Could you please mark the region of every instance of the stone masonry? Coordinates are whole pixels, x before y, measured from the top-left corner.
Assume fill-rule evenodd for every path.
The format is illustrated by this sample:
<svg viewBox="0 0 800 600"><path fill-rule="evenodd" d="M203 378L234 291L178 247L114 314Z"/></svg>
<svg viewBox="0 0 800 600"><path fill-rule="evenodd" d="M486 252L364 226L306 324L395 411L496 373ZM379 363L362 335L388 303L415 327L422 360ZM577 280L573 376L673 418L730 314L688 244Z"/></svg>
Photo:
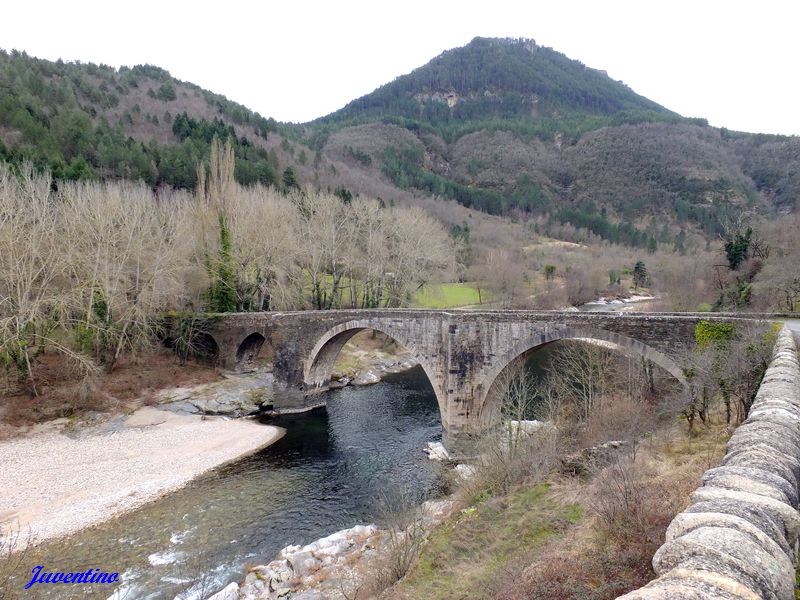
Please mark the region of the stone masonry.
<svg viewBox="0 0 800 600"><path fill-rule="evenodd" d="M272 352L276 388L276 409L304 409L319 405L314 395L328 388L332 368L341 348L358 331L373 329L387 334L412 353L429 378L441 412L445 445L453 451L459 440L466 440L496 419L499 397L496 382L503 371L512 368L534 350L557 340L580 340L616 348L626 354L646 358L683 382L682 357L694 344L694 327L701 320L732 322L747 320L770 320L771 315L739 315L696 313L588 313L561 311L463 311L457 310L379 309L225 314L209 319L208 332L223 367L233 368L260 353Z"/></svg>
<svg viewBox="0 0 800 600"><path fill-rule="evenodd" d="M785 326L777 338L773 357L747 419L737 428L726 447L726 454L719 466L704 473L701 487L692 494L690 506L674 518L667 531L666 540L653 557L653 566L658 578L646 586L620 597L626 600L693 600L710 599L735 600L794 600L800 518L798 511L798 491L800 487L800 371L794 338Z"/></svg>

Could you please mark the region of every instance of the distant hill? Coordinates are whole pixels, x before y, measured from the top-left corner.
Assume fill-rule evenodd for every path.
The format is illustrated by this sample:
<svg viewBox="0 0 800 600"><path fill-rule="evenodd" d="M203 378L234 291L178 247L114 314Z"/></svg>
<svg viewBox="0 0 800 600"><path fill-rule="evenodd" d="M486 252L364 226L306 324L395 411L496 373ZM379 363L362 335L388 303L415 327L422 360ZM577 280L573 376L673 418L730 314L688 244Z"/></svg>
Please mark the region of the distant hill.
<svg viewBox="0 0 800 600"><path fill-rule="evenodd" d="M449 50L423 66L332 113L311 123L310 141L329 158L376 168L396 186L454 199L467 206L497 214L519 210L584 227L609 240L643 247L671 241L679 230L689 226L714 236L727 218L742 211L774 214L795 210L800 192L800 138L741 134L709 127L705 118L685 118L641 96L622 83L529 39L475 39L464 47Z"/></svg>
<svg viewBox="0 0 800 600"><path fill-rule="evenodd" d="M45 61L14 50L12 53L0 52L0 157L13 163L28 160L51 169L57 178L74 179L117 177L140 178L153 185L165 183L178 187L194 186L196 164L208 153L209 144L214 135L230 136L236 141L237 177L243 182L277 183L280 178L275 160L270 160L266 142L269 135L283 130L279 124L221 96L175 79L165 70L148 64L117 70L104 65Z"/></svg>
<svg viewBox="0 0 800 600"><path fill-rule="evenodd" d="M551 136L557 132L573 136L604 125L659 120L679 120L680 116L637 94L624 84L611 79L603 72L592 69L549 48L538 46L533 40L476 38L464 47L446 51L423 66L350 103L340 110L318 120L317 124L351 124L386 118L419 123L419 127L434 131L449 141L476 130L501 126L521 134Z"/></svg>
<svg viewBox="0 0 800 600"><path fill-rule="evenodd" d="M196 163L207 158L212 136L235 139L236 180L285 187L299 185L378 197L387 202L416 198L429 203L443 197L494 215L527 214L588 229L605 239L635 246L671 245L684 228L716 235L726 217L744 211L775 215L796 210L800 193L800 137L743 134L710 127L704 119L687 119L641 96L622 83L531 40L477 38L464 47L453 49L331 114L304 125L282 124L148 64L117 69L102 65L40 60L18 51L0 52L0 159L16 164L28 160L64 179L139 178L154 186L194 187Z"/></svg>

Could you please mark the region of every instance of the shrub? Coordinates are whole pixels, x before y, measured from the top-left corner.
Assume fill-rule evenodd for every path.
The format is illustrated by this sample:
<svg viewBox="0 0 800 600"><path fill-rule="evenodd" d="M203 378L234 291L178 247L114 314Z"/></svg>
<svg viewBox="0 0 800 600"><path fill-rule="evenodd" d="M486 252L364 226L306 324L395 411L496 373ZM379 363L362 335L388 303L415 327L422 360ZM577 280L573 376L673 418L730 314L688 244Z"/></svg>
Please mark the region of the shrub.
<svg viewBox="0 0 800 600"><path fill-rule="evenodd" d="M730 341L733 337L735 329L735 325L727 323L712 322L701 320L695 327L695 338L697 343L700 348L704 348L710 345L718 346Z"/></svg>

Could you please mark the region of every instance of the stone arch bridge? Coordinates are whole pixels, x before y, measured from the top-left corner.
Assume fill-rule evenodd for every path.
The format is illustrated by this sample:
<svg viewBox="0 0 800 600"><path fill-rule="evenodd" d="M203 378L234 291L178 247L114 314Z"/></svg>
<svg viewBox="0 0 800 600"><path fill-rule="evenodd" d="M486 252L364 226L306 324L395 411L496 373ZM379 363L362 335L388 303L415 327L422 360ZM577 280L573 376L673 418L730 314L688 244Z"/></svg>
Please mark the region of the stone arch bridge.
<svg viewBox="0 0 800 600"><path fill-rule="evenodd" d="M495 397L493 385L503 370L520 362L532 351L557 340L580 340L616 348L627 355L640 356L659 366L685 384L681 366L682 358L694 345L696 324L702 320L726 322L775 320L776 315L759 315L692 313L588 313L561 311L469 311L463 310L377 309L224 314L210 317L206 327L209 345L223 367L235 369L269 348L274 356L273 368L276 388L276 409L305 409L320 405L314 395L328 388L332 369L339 351L354 334L365 329L377 330L392 338L411 352L429 378L440 409L446 446L454 450L460 440L481 429L491 417Z"/></svg>

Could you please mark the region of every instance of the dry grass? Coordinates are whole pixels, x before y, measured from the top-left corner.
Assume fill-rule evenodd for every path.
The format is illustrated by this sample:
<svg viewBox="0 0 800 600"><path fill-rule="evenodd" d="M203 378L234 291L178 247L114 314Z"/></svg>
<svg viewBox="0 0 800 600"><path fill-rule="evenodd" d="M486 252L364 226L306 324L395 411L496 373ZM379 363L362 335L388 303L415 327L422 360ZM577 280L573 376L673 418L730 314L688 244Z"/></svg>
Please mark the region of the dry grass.
<svg viewBox="0 0 800 600"><path fill-rule="evenodd" d="M395 587L385 593L382 598L396 600L415 600L422 598L433 600L448 600L454 598L491 598L497 583L505 580L509 574L528 564L547 540L572 527L582 516L582 510L575 504L562 505L550 493L548 484L539 484L532 487L519 489L506 496L485 501L461 512L432 532L415 569Z"/></svg>
<svg viewBox="0 0 800 600"><path fill-rule="evenodd" d="M52 352L42 354L37 365L38 396L33 396L27 386L8 373L4 374L1 385L6 391L3 395L4 401L0 406L0 435L14 435L14 429L63 417L76 418L93 411L118 411L129 412L152 400L154 393L160 389L211 382L220 379L216 369L194 362L178 365L173 354L158 349L134 359L129 358L119 362L111 373L101 373L94 381L88 381L73 369L63 355Z"/></svg>
<svg viewBox="0 0 800 600"><path fill-rule="evenodd" d="M650 562L655 551L663 542L668 523L687 505L689 495L698 485L702 473L721 459L728 434L720 418L688 437L683 422L669 422L640 440L634 459L630 449L588 477L572 477L546 473L528 474L528 481L499 496L485 490L497 489L493 482L480 477L460 491L463 509L431 532L416 565L404 579L379 596L384 600L491 599L607 600L648 583L654 576ZM629 408L608 411L597 417L604 420ZM477 488L484 491L472 499Z"/></svg>
<svg viewBox="0 0 800 600"><path fill-rule="evenodd" d="M698 486L702 473L722 458L727 432L722 424L705 427L694 439L688 439L681 423L659 431L642 444L635 461L627 455L605 468L588 482L573 478L560 479L553 484L553 497L562 503L578 501L585 508L587 517L571 529L568 537L560 536L541 550L527 568L512 578L507 578L501 590L492 597L498 600L515 600L519 598L545 598L555 600L607 600L640 587L655 577L651 564L653 554L663 542L666 529L674 516L686 506L689 494Z"/></svg>

